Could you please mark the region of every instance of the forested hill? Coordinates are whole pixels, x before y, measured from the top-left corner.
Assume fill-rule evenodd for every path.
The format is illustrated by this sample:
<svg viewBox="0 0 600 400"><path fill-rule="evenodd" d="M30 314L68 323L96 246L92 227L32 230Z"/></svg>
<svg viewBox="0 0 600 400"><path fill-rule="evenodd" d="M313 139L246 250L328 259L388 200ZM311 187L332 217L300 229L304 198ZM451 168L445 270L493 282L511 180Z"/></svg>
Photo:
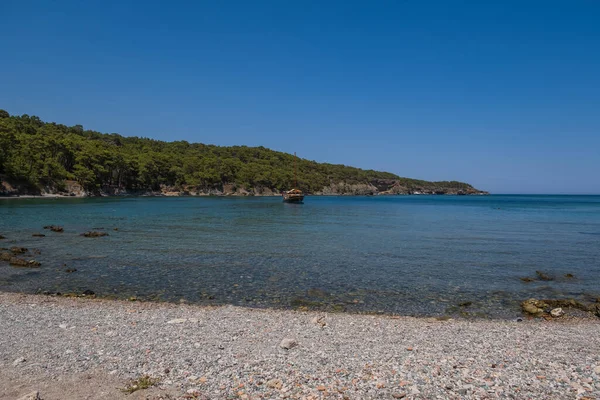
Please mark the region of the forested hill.
<svg viewBox="0 0 600 400"><path fill-rule="evenodd" d="M13 116L0 109L0 177L4 183L0 187L0 194L23 192L55 193L68 192L75 186L87 194L102 194L161 192L177 192L197 194L272 194L291 188L294 182L294 159L292 155L259 147L234 146L226 147L181 141L166 142L136 137L126 137L116 134L105 134L85 129L80 125L70 126L54 123L46 123L34 116ZM443 193L479 193L471 185L458 182L429 182L404 178L388 173L298 159L298 187L309 193L320 194L356 194L432 192Z"/></svg>

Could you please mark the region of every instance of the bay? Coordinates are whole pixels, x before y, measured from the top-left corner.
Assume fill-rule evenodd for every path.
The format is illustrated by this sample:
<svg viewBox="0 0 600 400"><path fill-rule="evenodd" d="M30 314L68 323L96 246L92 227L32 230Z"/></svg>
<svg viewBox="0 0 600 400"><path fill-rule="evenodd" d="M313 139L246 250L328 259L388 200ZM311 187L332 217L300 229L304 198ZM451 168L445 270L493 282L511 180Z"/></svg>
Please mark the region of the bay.
<svg viewBox="0 0 600 400"><path fill-rule="evenodd" d="M519 301L529 298L574 298L584 300L600 296L600 196L556 196L494 195L486 196L431 196L307 197L304 205L284 204L279 197L140 197L65 199L9 199L0 201L0 234L8 238L0 242L0 247L20 246L40 250L41 254L32 256L43 263L40 269L18 269L0 262L0 290L23 292L80 292L91 289L99 295L209 304L231 304L255 307L276 307L356 312L395 313L406 315L454 315L511 318L520 314ZM79 234L98 229L108 232L108 237L86 238ZM49 232L42 227L51 224L64 226L64 233ZM535 271L542 271L554 278L551 282L538 280ZM524 283L522 277L532 277L534 282ZM32 233L44 233L46 237L32 237Z"/></svg>

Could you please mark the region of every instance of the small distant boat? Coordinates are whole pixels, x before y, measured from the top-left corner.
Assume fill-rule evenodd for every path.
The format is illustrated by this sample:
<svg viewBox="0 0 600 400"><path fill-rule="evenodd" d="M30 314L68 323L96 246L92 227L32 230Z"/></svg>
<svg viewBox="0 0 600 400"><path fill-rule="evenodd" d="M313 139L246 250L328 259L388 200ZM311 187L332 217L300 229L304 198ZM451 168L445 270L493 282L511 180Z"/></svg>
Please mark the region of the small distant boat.
<svg viewBox="0 0 600 400"><path fill-rule="evenodd" d="M304 195L302 191L298 189L292 189L283 193L283 200L284 202L293 203L303 203L304 197Z"/></svg>
<svg viewBox="0 0 600 400"><path fill-rule="evenodd" d="M289 203L298 203L302 204L304 199L304 193L299 189L297 189L297 174L296 157L296 153L294 153L294 164L295 186L296 188L286 191L282 193L283 201Z"/></svg>

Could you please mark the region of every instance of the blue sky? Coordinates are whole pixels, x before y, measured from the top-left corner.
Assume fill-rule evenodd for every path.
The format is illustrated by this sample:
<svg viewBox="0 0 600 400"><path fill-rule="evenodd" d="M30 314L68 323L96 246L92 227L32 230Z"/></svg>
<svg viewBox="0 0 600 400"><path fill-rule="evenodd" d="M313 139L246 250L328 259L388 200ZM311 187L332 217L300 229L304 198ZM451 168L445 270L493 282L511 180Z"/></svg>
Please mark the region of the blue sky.
<svg viewBox="0 0 600 400"><path fill-rule="evenodd" d="M600 193L600 1L415 1L171 1L5 1L0 2L2 50L0 60L0 107L14 114L28 114L70 125L81 124L88 129L161 139L231 145L261 145L316 160L390 171L404 176L433 180L462 180L496 193Z"/></svg>

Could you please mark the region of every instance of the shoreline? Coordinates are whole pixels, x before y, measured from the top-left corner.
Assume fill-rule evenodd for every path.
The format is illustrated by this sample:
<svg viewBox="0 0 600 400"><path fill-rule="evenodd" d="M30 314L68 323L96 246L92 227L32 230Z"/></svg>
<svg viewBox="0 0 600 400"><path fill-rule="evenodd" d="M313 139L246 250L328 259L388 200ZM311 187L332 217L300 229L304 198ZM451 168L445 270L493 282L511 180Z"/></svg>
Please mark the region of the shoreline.
<svg viewBox="0 0 600 400"><path fill-rule="evenodd" d="M575 319L547 321L537 319L520 322L501 320L462 320L331 313L200 305L57 297L0 292L0 399L14 399L35 390L44 399L113 399L170 398L227 399L287 398L294 399L348 398L353 399L390 398L424 399L439 398L499 398L508 397L542 399L580 398L600 396L600 323L592 320ZM160 380L156 386L127 395L118 390L143 374ZM285 349L284 339L291 339Z"/></svg>
<svg viewBox="0 0 600 400"><path fill-rule="evenodd" d="M281 197L281 194L273 194L269 195L257 194L247 194L229 193L227 194L199 194L195 195L187 194L136 194L114 195L80 195L74 196L55 194L33 195L0 195L0 200L19 199L88 199L111 198L142 198L146 197L155 198L187 198L226 197L256 197L260 198L265 197ZM306 197L398 197L426 196L468 197L489 196L492 194L468 194L464 195L454 194L366 194L341 193L334 193L330 194L305 194Z"/></svg>

